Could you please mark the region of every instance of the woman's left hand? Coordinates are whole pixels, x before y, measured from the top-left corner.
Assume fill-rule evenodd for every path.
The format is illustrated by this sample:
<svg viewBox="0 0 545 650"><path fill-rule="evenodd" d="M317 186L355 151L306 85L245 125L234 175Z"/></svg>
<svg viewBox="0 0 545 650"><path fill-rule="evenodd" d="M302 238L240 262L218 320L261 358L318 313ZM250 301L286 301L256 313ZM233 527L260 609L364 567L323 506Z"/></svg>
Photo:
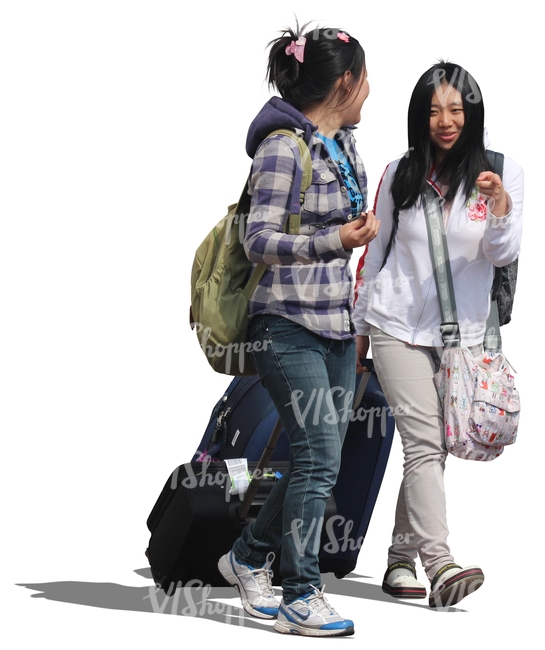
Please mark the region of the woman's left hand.
<svg viewBox="0 0 545 650"><path fill-rule="evenodd" d="M376 219L375 215L371 210L366 213L362 213L360 217L340 226L340 234L341 242L345 250L350 250L367 244L377 236L380 226L380 221Z"/></svg>
<svg viewBox="0 0 545 650"><path fill-rule="evenodd" d="M370 345L370 340L369 336L357 335L356 338L356 348L357 352L356 367L356 373L361 374L366 371L367 371L367 367L362 365L361 362L362 359L366 359Z"/></svg>
<svg viewBox="0 0 545 650"><path fill-rule="evenodd" d="M501 217L506 215L508 211L509 197L503 186L502 180L500 176L490 171L485 171L480 174L476 181L477 188L481 194L485 196L489 204L492 214L496 217Z"/></svg>

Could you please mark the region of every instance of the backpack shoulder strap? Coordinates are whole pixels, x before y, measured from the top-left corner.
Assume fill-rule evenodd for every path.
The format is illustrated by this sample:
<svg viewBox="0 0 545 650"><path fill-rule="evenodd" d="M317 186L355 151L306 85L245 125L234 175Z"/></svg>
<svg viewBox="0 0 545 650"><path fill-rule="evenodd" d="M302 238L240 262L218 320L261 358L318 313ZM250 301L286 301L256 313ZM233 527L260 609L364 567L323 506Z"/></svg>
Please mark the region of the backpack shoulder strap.
<svg viewBox="0 0 545 650"><path fill-rule="evenodd" d="M501 178L503 177L504 155L498 152L490 150L486 150L487 157L491 165ZM497 298L502 284L502 276L503 272L501 267L495 267L494 272L494 277L492 289L492 299L494 302Z"/></svg>
<svg viewBox="0 0 545 650"><path fill-rule="evenodd" d="M303 136L297 135L293 130L287 129L279 129L270 133L268 137L275 135L286 135L295 141L299 147L301 165L297 165L296 174L294 180L294 185L299 185L299 204L292 203L292 212L289 217L286 230L288 234L298 235L300 231L300 227L301 211L305 193L312 181L312 161L309 148L304 140ZM250 298L264 274L268 265L261 263L256 266L245 287L244 292L248 299Z"/></svg>
<svg viewBox="0 0 545 650"><path fill-rule="evenodd" d="M490 150L486 150L486 152L489 162L491 165L501 178L503 177L504 155L501 153Z"/></svg>
<svg viewBox="0 0 545 650"><path fill-rule="evenodd" d="M289 218L287 232L289 234L299 234L300 228L301 209L304 201L304 196L306 191L311 184L312 180L312 160L310 151L302 135L298 135L292 129L277 129L269 134L268 138L275 135L284 135L290 137L298 145L300 156L300 163L297 168L294 180L294 186L299 185L299 203L297 207L294 200L291 207L292 211Z"/></svg>
<svg viewBox="0 0 545 650"><path fill-rule="evenodd" d="M502 268L495 266L493 283L491 293L491 303L489 316L486 325L486 331L484 341L484 349L492 352L496 351L500 351L502 346L497 298L501 287L502 279ZM504 154L490 150L486 150L486 152L489 162L498 175L503 178Z"/></svg>

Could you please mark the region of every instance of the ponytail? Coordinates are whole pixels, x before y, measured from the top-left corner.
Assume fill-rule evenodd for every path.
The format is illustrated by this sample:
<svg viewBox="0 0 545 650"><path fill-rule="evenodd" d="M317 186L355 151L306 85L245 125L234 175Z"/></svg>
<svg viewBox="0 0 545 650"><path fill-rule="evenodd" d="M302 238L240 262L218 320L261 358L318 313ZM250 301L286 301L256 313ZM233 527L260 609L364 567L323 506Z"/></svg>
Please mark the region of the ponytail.
<svg viewBox="0 0 545 650"><path fill-rule="evenodd" d="M307 25L299 29L298 23L295 30L288 28L284 29L281 35L269 43L268 73L267 78L269 85L275 87L283 98L300 111L321 103L329 98L336 81L348 70L351 74L352 89L356 87L358 81L365 72L365 55L362 47L356 39L343 30L319 28L303 33Z"/></svg>

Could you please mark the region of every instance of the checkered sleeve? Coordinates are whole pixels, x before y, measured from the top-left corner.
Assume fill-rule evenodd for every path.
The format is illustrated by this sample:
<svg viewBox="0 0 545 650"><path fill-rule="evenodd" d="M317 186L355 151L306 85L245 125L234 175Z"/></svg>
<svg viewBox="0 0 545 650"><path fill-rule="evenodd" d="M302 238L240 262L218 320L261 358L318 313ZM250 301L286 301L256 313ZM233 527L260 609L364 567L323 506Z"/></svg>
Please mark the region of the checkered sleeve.
<svg viewBox="0 0 545 650"><path fill-rule="evenodd" d="M264 141L260 146L254 158L249 189L252 199L244 245L248 258L255 263L286 265L296 262L306 264L317 262L328 262L337 258L349 259L351 254L342 247L338 225L324 228L311 235L291 235L284 232L286 222L289 216L296 167L299 163L299 150L296 143L286 136L278 135Z"/></svg>

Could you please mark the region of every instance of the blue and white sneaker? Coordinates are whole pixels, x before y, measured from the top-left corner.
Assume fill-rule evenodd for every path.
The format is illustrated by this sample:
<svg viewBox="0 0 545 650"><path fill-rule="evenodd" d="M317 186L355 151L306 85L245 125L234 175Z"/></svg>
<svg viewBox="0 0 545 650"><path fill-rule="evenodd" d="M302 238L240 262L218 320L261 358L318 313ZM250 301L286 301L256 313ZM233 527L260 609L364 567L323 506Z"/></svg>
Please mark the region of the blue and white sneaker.
<svg viewBox="0 0 545 650"><path fill-rule="evenodd" d="M279 633L308 636L346 636L354 634L354 624L352 620L342 618L331 606L327 601L324 595L324 587L320 590L313 586L313 591L298 598L287 606L282 599L280 606L277 620L274 625L274 629Z"/></svg>
<svg viewBox="0 0 545 650"><path fill-rule="evenodd" d="M218 563L218 569L228 583L239 591L244 610L249 614L255 617L267 619L277 618L280 602L276 599L272 586L272 579L273 573L270 567L275 557L273 553L269 553L266 563L260 568L255 568L249 565L239 562L231 551L220 559Z"/></svg>

